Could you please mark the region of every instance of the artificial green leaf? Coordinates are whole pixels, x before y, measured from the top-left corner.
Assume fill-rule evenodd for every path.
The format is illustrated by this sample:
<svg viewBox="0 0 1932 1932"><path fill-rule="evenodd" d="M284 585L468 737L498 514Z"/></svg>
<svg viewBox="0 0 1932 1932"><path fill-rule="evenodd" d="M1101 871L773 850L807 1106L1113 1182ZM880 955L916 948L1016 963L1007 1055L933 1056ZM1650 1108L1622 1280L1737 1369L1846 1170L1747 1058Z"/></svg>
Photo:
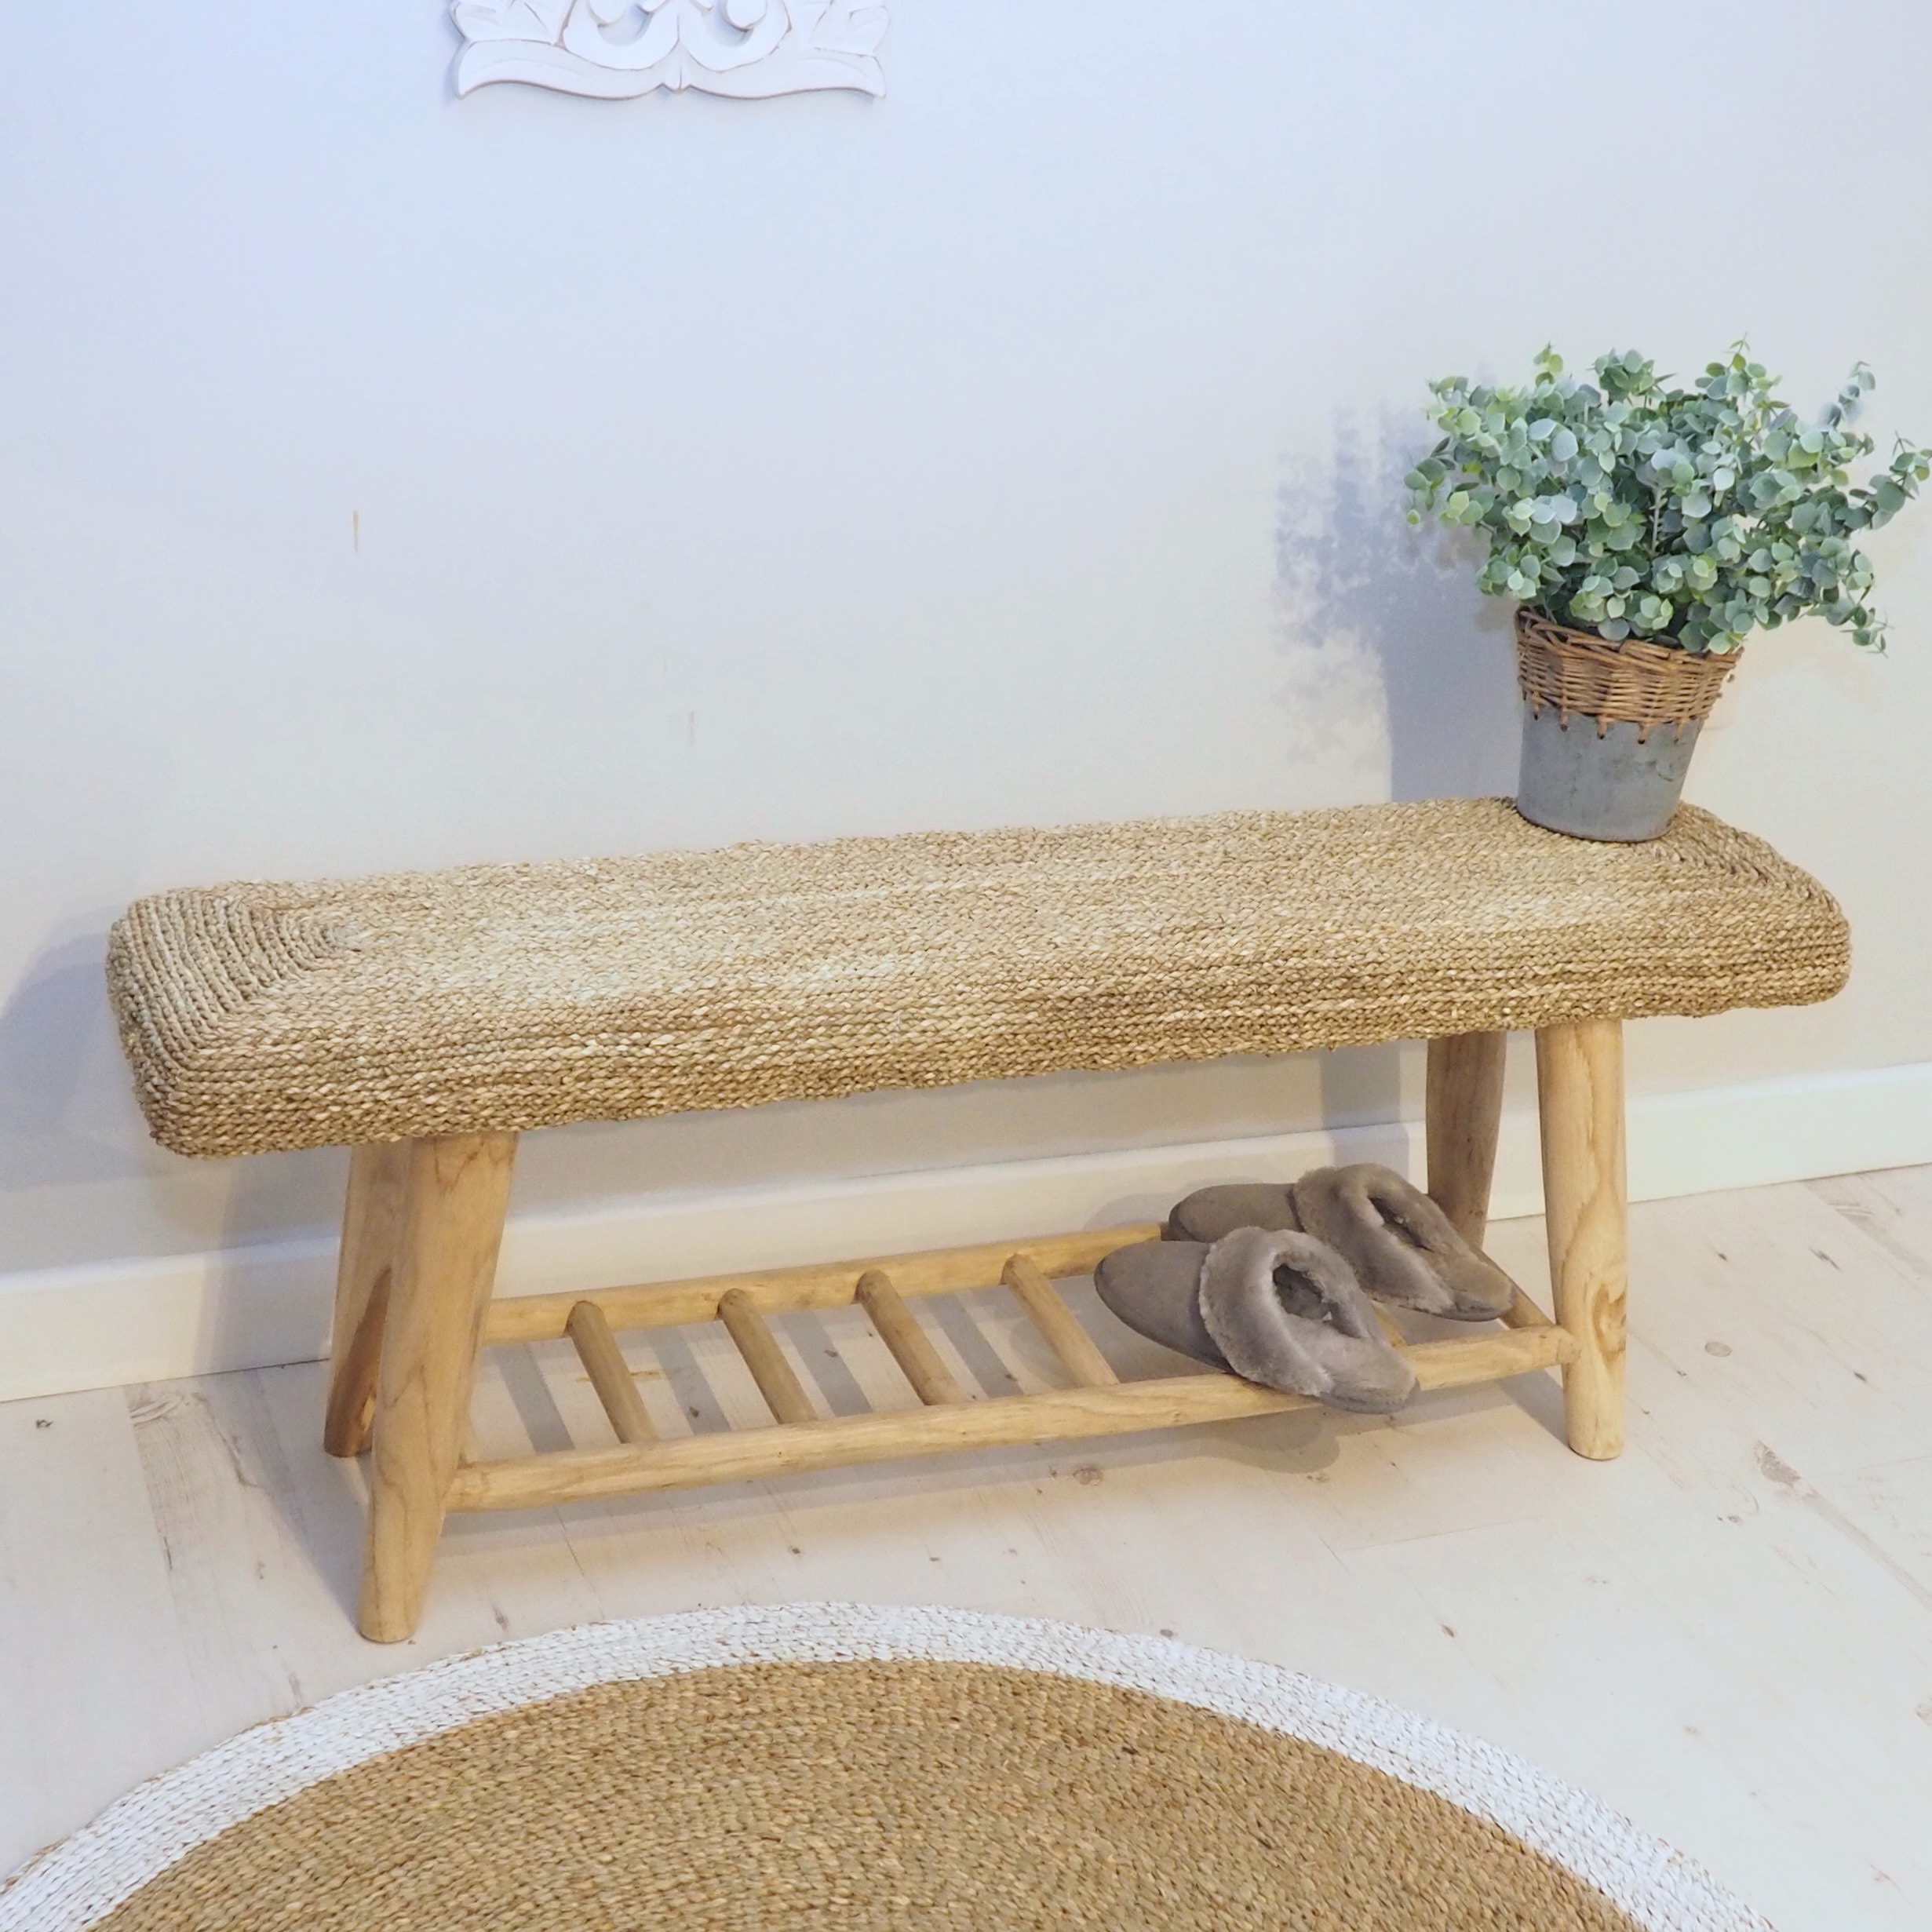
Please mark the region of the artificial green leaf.
<svg viewBox="0 0 1932 1932"><path fill-rule="evenodd" d="M1446 377L1429 385L1440 440L1403 479L1412 520L1425 512L1482 532L1489 546L1477 580L1486 593L1515 596L1556 618L1699 651L1730 651L1748 633L1815 611L1875 647L1883 628L1865 603L1872 567L1848 535L1890 520L1932 476L1932 451L1901 443L1873 476L1855 483L1852 465L1873 454L1872 438L1850 425L1872 375L1857 364L1819 423L1806 425L1774 394L1774 380L1738 345L1688 388L1673 386L1634 349L1600 357L1589 382L1568 377L1553 349L1537 357L1535 381L1525 390Z"/></svg>

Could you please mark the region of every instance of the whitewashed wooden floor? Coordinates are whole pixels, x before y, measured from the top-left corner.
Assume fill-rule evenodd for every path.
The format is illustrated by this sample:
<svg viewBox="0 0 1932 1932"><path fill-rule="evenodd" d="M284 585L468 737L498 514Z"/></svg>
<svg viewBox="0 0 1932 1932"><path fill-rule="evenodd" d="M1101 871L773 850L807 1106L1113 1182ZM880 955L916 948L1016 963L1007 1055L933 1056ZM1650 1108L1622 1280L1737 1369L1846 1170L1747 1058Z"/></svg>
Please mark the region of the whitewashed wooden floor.
<svg viewBox="0 0 1932 1932"><path fill-rule="evenodd" d="M323 1370L314 1365L0 1405L0 1869L78 1824L124 1788L246 1726L442 1654L574 1623L725 1602L829 1599L944 1603L1178 1636L1361 1687L1502 1744L1587 1788L1693 1854L1790 1932L1922 1932L1932 1923L1932 1168L1641 1205L1634 1219L1633 1447L1617 1464L1585 1464L1555 1440L1558 1391L1547 1377L1425 1398L1395 1423L1298 1416L452 1523L422 1635L405 1646L366 1646L350 1626L359 1540L359 1474L318 1449ZM610 1440L572 1357L547 1350L499 1355L478 1409L486 1445ZM791 1324L794 1356L835 1410L910 1399L863 1322L844 1315ZM702 1347L667 1355L645 1392L665 1428L756 1420L756 1397L724 1354ZM1044 1386L1052 1369L995 1295L944 1331L959 1361L991 1386ZM1518 1221L1492 1233L1500 1259L1541 1291L1540 1224Z"/></svg>

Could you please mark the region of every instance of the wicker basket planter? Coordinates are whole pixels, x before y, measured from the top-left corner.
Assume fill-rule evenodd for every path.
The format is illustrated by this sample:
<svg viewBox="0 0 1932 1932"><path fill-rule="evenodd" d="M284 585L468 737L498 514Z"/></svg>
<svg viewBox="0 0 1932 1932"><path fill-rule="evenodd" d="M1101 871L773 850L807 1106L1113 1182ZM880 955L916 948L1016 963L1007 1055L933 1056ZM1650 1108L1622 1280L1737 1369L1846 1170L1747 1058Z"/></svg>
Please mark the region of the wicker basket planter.
<svg viewBox="0 0 1932 1932"><path fill-rule="evenodd" d="M1523 750L1517 807L1524 817L1548 829L1580 837L1629 842L1660 837L1675 813L1697 738L1738 656L1699 654L1633 639L1618 643L1557 624L1540 613L1522 608L1516 618L1519 685L1525 702Z"/></svg>

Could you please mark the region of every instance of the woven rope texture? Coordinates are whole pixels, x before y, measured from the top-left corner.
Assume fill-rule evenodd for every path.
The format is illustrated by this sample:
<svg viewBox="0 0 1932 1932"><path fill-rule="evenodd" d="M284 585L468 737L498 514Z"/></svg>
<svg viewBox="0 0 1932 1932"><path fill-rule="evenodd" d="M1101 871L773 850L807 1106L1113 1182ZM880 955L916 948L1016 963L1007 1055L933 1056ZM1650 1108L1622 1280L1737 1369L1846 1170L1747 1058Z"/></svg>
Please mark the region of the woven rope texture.
<svg viewBox="0 0 1932 1932"><path fill-rule="evenodd" d="M1121 1927L1234 1926L1222 1881L1252 1876L1268 1896L1271 1926L1369 1929L1349 1908L1368 1890L1402 1910L1419 1894L1460 1929L1575 1928L1576 1901L1536 1861L1580 1880L1582 1923L1606 1900L1644 1932L1771 1932L1693 1864L1602 1805L1492 1746L1369 1696L1266 1664L1165 1640L931 1606L737 1606L558 1631L377 1680L243 1733L138 1788L0 1886L0 1932L709 1932L712 1920L677 1912L600 1909L614 1890L687 1898L694 1882L728 1907L835 1890L839 1905L804 1923L830 1930L880 1921L908 1932L950 1921L918 1909L906 1872L951 1863L986 1928L1075 1928L1088 1922L1104 1888L1157 1893L1151 1910L1128 1910ZM425 1918L383 1908L431 1890L415 1861L430 1861L453 1881ZM701 1870L693 1848L715 1844L725 1811L732 1871ZM1061 1686L1143 1693L1122 1704L1063 1697ZM1088 1917L1065 1916L1057 1875L1063 1864ZM724 1922L782 1932L791 1920L758 1912ZM1357 1869L1412 1843L1416 1855L1398 1869ZM482 1721L520 1716L498 1753ZM1222 1740L1259 1774L1239 1778L1221 1762ZM1048 1856L1053 1889L1043 1898L1026 1889ZM1054 1682L982 1695L1015 1673ZM1498 1881L1493 1905L1472 1897L1471 1878ZM845 1675L855 1665L913 1665L917 1671ZM445 1738L459 1747L450 1760L418 1748ZM1332 1894L1305 1913L1290 1909L1324 1886ZM686 1678L691 1695L641 1695ZM1117 1843L1133 1868L1102 1867Z"/></svg>
<svg viewBox="0 0 1932 1932"><path fill-rule="evenodd" d="M1442 1799L1314 1745L1130 1690L979 1664L858 1662L746 1666L595 1689L475 1723L320 1784L201 1847L100 1922L102 1932L464 1932L483 1926L570 1932L639 1925L676 1932L1117 1932L1129 1926L1196 1932L1346 1924L1352 1932L1452 1932L1533 1925L1546 1932L1635 1932L1631 1919L1562 1867Z"/></svg>
<svg viewBox="0 0 1932 1932"><path fill-rule="evenodd" d="M1635 723L1644 740L1660 724L1679 730L1708 717L1740 654L1695 654L1633 639L1615 643L1593 634L1561 626L1533 612L1519 610L1516 616L1519 690L1536 713L1546 704L1555 705L1566 725L1573 714L1595 720L1600 735L1617 722Z"/></svg>
<svg viewBox="0 0 1932 1932"><path fill-rule="evenodd" d="M155 1138L179 1153L211 1156L639 1117L1084 1069L1099 1070L1605 1019L1806 1003L1831 997L1848 972L1848 931L1830 895L1759 840L1686 807L1662 840L1631 846L1570 840L1528 825L1505 800L1446 800L1323 811L729 848L606 861L488 867L309 885L245 884L166 893L137 902L111 935L109 985L140 1099Z"/></svg>

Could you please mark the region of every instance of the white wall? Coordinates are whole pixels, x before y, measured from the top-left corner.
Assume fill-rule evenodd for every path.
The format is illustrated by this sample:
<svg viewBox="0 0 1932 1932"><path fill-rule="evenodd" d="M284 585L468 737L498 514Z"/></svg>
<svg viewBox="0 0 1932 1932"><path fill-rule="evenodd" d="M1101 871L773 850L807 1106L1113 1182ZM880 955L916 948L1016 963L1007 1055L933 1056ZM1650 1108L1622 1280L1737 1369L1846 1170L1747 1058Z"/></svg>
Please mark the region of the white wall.
<svg viewBox="0 0 1932 1932"><path fill-rule="evenodd" d="M0 1271L273 1241L326 1223L340 1156L190 1165L144 1142L100 995L102 934L130 896L172 884L924 826L1039 822L1509 789L1515 731L1503 626L1392 508L1427 377L1634 343L1686 370L1745 330L1808 406L1861 355L1880 374L1875 426L1932 437L1926 185L1932 35L1906 0L1861 6L1839 29L1799 4L1307 7L1283 0L895 0L888 96L598 104L505 87L451 99L453 37L434 0L341 0L329 7L16 8L0 68ZM1632 1079L1646 1093L1930 1061L1932 509L1879 541L1895 644L1883 661L1809 631L1756 645L1699 759L1692 796L1768 836L1842 895L1858 933L1853 989L1828 1008L1635 1029ZM1414 1061L1391 1051L904 1096L538 1136L519 1180L524 1205L1182 1142L1390 1119L1416 1103Z"/></svg>

